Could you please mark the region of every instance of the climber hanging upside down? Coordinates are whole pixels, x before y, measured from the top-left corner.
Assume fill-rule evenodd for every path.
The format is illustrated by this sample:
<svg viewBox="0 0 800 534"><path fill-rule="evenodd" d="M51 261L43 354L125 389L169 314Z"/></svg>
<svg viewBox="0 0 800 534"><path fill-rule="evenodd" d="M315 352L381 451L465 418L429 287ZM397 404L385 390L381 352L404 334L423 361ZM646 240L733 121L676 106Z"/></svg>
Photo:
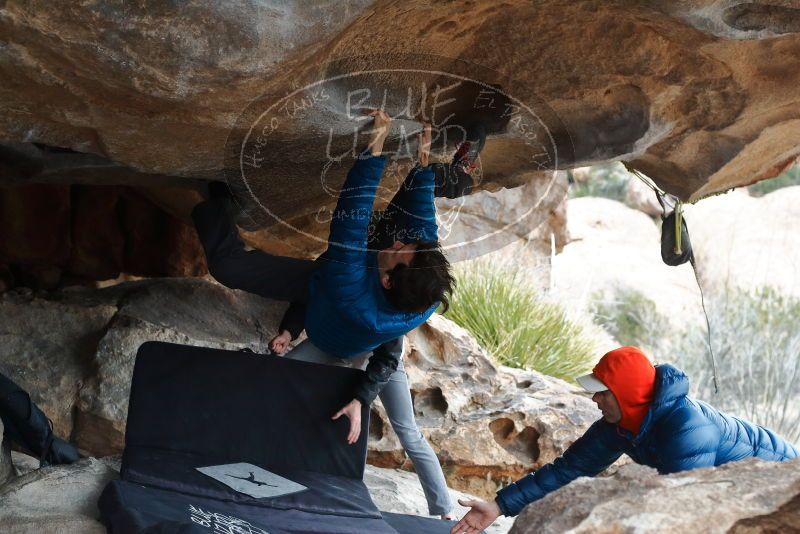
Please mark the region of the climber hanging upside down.
<svg viewBox="0 0 800 534"><path fill-rule="evenodd" d="M392 121L383 110L373 110L374 125L367 149L359 155L347 176L332 217L327 251L316 261L276 256L255 250L246 251L230 216L231 198L226 185L217 182L210 187L211 198L195 207L192 214L211 274L227 287L247 290L265 297L292 302L271 348L280 354L305 327L308 339L286 354L286 358L365 368L365 377L355 390L353 400L332 416L334 420L344 415L350 419L349 444L359 440L362 406L370 404L379 393L392 425L420 475L431 514L449 517L452 505L438 460L415 423L408 382L402 363L402 336L428 319L440 305L446 309L454 283L449 264L438 244L434 195L454 197L469 192L472 183L470 174L485 137L481 129L470 130L473 137L461 145L452 163L435 169L429 163L431 128L427 124L419 138L418 164L413 168L385 211L375 218L371 210L386 160L380 155Z"/></svg>

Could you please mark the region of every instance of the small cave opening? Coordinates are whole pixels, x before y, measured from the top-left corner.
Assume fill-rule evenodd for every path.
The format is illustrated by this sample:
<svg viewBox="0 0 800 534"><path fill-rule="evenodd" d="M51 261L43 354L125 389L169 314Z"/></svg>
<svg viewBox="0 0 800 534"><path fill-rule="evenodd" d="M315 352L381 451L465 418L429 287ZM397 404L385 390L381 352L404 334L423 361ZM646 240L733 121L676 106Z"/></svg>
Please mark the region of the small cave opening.
<svg viewBox="0 0 800 534"><path fill-rule="evenodd" d="M521 431L517 432L515 422L509 418L498 418L489 423L489 428L493 435L496 442L504 449L522 462L528 464L534 463L538 460L540 453L538 442L540 435L533 427L527 426Z"/></svg>
<svg viewBox="0 0 800 534"><path fill-rule="evenodd" d="M426 424L432 424L443 421L448 409L448 404L440 387L434 387L419 391L411 390L414 412L419 423Z"/></svg>
<svg viewBox="0 0 800 534"><path fill-rule="evenodd" d="M384 423L382 418L378 412L373 407L370 411L370 417L368 431L370 440L379 441L383 439L383 431Z"/></svg>
<svg viewBox="0 0 800 534"><path fill-rule="evenodd" d="M136 188L127 186L72 184L32 184L28 185L0 185L0 292L17 287L27 287L37 290L53 290L74 284L94 287L137 277L192 277L205 275L207 271L203 251L193 227L188 222L180 220L158 207Z"/></svg>
<svg viewBox="0 0 800 534"><path fill-rule="evenodd" d="M39 143L0 143L0 293L18 287L50 291L73 285L100 287L131 279L159 277L199 277L207 273L203 251L187 212L186 217L175 214L158 199L166 197L178 203L197 197L197 192L204 188L203 180L143 173L97 155Z"/></svg>

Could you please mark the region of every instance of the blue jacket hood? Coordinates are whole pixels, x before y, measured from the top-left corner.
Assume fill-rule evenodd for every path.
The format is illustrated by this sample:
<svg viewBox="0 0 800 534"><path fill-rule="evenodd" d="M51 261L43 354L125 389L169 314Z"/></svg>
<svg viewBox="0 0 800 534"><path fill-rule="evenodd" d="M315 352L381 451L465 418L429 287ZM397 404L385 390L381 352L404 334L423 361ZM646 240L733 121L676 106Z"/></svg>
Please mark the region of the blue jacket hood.
<svg viewBox="0 0 800 534"><path fill-rule="evenodd" d="M656 365L656 374L654 398L649 411L644 421L640 430L639 436L644 435L651 427L653 423L671 411L671 410L676 403L687 396L689 392L689 378L683 371L669 364Z"/></svg>

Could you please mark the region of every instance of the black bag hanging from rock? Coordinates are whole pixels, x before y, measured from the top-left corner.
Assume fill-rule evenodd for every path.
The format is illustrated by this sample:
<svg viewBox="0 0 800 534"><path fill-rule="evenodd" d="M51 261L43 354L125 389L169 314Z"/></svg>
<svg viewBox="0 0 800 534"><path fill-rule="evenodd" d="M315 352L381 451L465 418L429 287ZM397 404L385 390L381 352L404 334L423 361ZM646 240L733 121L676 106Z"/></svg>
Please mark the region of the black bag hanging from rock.
<svg viewBox="0 0 800 534"><path fill-rule="evenodd" d="M679 206L667 216L662 219L661 252L662 259L664 263L670 266L676 266L681 265L693 259L693 254L687 226L685 221L681 215L680 207ZM680 226L680 232L677 230Z"/></svg>
<svg viewBox="0 0 800 534"><path fill-rule="evenodd" d="M682 202L676 199L673 211L666 215L668 205L665 200L665 193L661 190L640 172L627 163L623 162L625 169L638 178L649 188L654 192L662 210L661 256L664 263L670 266L677 266L694 260L687 226L682 216Z"/></svg>

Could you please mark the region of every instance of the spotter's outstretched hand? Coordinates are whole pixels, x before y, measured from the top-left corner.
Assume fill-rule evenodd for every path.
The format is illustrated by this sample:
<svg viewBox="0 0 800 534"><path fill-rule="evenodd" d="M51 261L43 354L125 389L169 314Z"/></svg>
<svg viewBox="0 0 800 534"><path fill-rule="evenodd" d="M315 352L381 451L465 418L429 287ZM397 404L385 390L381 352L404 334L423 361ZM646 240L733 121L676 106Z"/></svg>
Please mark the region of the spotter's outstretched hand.
<svg viewBox="0 0 800 534"><path fill-rule="evenodd" d="M471 508L457 524L451 529L450 534L478 534L493 523L501 514L499 507L496 502L489 502L478 500L472 500L458 499L459 505Z"/></svg>

